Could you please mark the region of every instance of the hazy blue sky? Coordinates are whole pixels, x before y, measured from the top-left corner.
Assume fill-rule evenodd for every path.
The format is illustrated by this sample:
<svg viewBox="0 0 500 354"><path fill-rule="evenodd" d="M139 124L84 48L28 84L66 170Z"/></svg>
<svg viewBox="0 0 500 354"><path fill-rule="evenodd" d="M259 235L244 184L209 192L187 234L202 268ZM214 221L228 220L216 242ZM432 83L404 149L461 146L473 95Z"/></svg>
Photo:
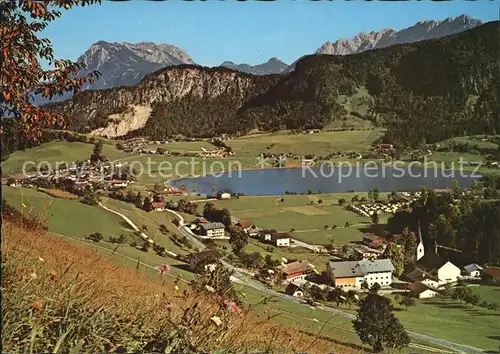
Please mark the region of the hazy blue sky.
<svg viewBox="0 0 500 354"><path fill-rule="evenodd" d="M271 57L276 57L290 64L299 57L313 52L326 41L352 37L359 32L387 28L400 29L426 19L441 19L466 14L485 22L499 19L499 1L405 2L374 2L354 1L315 2L305 1L245 2L227 1L189 2L178 1L156 2L135 1L125 2L108 2L104 0L102 5L75 9L63 13L62 17L52 23L43 34L53 41L57 57L75 60L93 43L99 40L137 42L142 41L163 42L175 45L187 51L198 64L210 66L217 65L227 60L239 63L257 64L266 61Z"/></svg>

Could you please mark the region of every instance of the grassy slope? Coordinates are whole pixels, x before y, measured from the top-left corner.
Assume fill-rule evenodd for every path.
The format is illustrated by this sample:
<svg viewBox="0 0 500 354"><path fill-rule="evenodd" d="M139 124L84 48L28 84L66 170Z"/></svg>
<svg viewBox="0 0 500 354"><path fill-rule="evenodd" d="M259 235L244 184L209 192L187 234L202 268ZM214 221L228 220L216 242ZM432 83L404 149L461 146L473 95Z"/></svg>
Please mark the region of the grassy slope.
<svg viewBox="0 0 500 354"><path fill-rule="evenodd" d="M44 193L31 189L22 189L25 208L21 208L21 189L3 186L3 197L10 204L28 213L29 209L33 209L34 215L42 215L46 221L50 231L68 236L81 238L95 232L101 232L106 240L109 236L130 235L132 231L128 225L124 224L122 219L118 216L104 211L97 207L86 205L76 200L54 198Z"/></svg>
<svg viewBox="0 0 500 354"><path fill-rule="evenodd" d="M172 217L168 212L146 212L136 207L132 204L109 198L103 198L102 203L112 209L125 215L140 228L144 226L148 227L146 233L156 242L174 253L179 253L184 254L187 252L177 246L166 236L162 234L159 230L160 225L164 225L171 233L178 233L177 228L171 223Z"/></svg>
<svg viewBox="0 0 500 354"><path fill-rule="evenodd" d="M381 130L370 130L366 131L352 131L330 132L322 132L314 134L298 134L294 135L280 134L269 134L249 135L234 139L227 142L236 154L236 156L248 156L255 157L259 154L264 152L277 153L284 153L289 152L301 155L311 154L320 155L327 155L334 151L362 151L368 148L381 134ZM276 144L270 150L265 149L272 144Z"/></svg>
<svg viewBox="0 0 500 354"><path fill-rule="evenodd" d="M490 350L498 350L498 342L495 338L500 332L500 311L493 311L489 310L462 304L450 299L435 298L433 299L418 300L417 307L409 308L407 312L402 308L396 313L406 328L419 332L429 334L433 336Z"/></svg>

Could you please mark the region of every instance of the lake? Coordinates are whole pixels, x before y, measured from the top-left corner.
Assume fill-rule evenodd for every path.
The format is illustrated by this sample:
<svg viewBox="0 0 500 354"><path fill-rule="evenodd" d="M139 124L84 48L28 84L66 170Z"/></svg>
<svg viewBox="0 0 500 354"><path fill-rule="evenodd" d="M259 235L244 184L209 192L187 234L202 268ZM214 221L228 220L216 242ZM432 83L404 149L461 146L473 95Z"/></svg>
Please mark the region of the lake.
<svg viewBox="0 0 500 354"><path fill-rule="evenodd" d="M183 178L171 181L171 185L176 186L185 185L190 191L205 194L211 194L215 191L221 191L233 193L242 193L246 195L281 195L287 192L306 193L310 192L315 193L329 193L353 191L358 192L366 192L375 188L382 192L399 191L412 191L419 190L423 187L434 189L443 189L453 187L453 180L457 180L463 188L469 188L479 176L473 175L469 172L461 172L457 170L446 170L416 167L393 167L386 165L373 166L334 167L292 168L233 171L217 175L211 175L193 178Z"/></svg>

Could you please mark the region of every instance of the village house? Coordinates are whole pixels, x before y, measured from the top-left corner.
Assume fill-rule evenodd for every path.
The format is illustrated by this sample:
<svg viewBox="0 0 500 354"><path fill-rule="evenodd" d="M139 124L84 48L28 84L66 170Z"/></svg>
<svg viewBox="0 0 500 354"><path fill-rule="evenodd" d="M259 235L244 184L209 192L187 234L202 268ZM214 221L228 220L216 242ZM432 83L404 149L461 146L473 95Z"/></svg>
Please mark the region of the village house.
<svg viewBox="0 0 500 354"><path fill-rule="evenodd" d="M375 259L381 256L382 255L385 248L385 246L383 250L379 250L368 247L364 245L361 245L357 247L352 248L357 259L360 260Z"/></svg>
<svg viewBox="0 0 500 354"><path fill-rule="evenodd" d="M154 202L150 205L152 205L152 209L155 211L164 211L166 206L166 203L164 202Z"/></svg>
<svg viewBox="0 0 500 354"><path fill-rule="evenodd" d="M224 200L232 199L231 198L231 194L226 192L218 192L217 195L217 199Z"/></svg>
<svg viewBox="0 0 500 354"><path fill-rule="evenodd" d="M392 263L389 259L378 259L374 260L349 261L333 262L329 262L327 265L327 273L329 278L332 282L333 286L337 287L355 289L361 289L362 282L366 281L370 287L374 284L377 283L382 286L389 286L392 282L392 275L395 269Z"/></svg>
<svg viewBox="0 0 500 354"><path fill-rule="evenodd" d="M376 145L376 147L382 152L389 152L394 150L394 148L393 144L390 144L381 143Z"/></svg>
<svg viewBox="0 0 500 354"><path fill-rule="evenodd" d="M289 283L286 289L285 288L285 293L288 295L296 297L304 297L304 290L300 285L293 283Z"/></svg>
<svg viewBox="0 0 500 354"><path fill-rule="evenodd" d="M483 271L483 275L485 280L489 281L491 283L495 284L500 283L500 267L486 267Z"/></svg>
<svg viewBox="0 0 500 354"><path fill-rule="evenodd" d="M413 293L420 299L430 298L435 296L439 294L439 290L429 285L425 284L421 282L415 282L408 285L408 290L409 290Z"/></svg>
<svg viewBox="0 0 500 354"><path fill-rule="evenodd" d="M375 249L379 247L384 241L381 237L374 234L369 233L365 233L363 237L363 244L371 248Z"/></svg>
<svg viewBox="0 0 500 354"><path fill-rule="evenodd" d="M222 258L222 256L220 252L214 249L210 249L202 252L193 253L188 256L190 268L192 270L196 270L200 262L206 262L205 266L205 270L214 270L216 261Z"/></svg>
<svg viewBox="0 0 500 354"><path fill-rule="evenodd" d="M248 234L251 229L255 228L254 224L250 221L245 221L239 220L235 225L241 228Z"/></svg>
<svg viewBox="0 0 500 354"><path fill-rule="evenodd" d="M225 225L219 222L214 222L216 223L200 223L198 229L201 236L204 236L208 238L221 238L225 237Z"/></svg>
<svg viewBox="0 0 500 354"><path fill-rule="evenodd" d="M481 272L483 269L482 267L474 263L473 263L464 267L464 275L471 278L481 278Z"/></svg>
<svg viewBox="0 0 500 354"><path fill-rule="evenodd" d="M305 278L310 272L314 267L306 260L299 262L294 262L287 264L283 265L281 271L284 282L290 282L295 281L304 280Z"/></svg>
<svg viewBox="0 0 500 354"><path fill-rule="evenodd" d="M110 184L113 189L126 188L128 184L128 182L127 181L117 180L113 180L109 182L111 183Z"/></svg>
<svg viewBox="0 0 500 354"><path fill-rule="evenodd" d="M261 232L259 236L262 241L265 242L272 244L279 247L289 247L290 245L290 237L288 233L284 232L277 232L274 230L266 230Z"/></svg>
<svg viewBox="0 0 500 354"><path fill-rule="evenodd" d="M437 288L443 285L456 282L460 277L461 272L459 268L449 261L438 255L433 253L427 253L420 258L415 264L412 270L404 276L413 283L418 281L430 286Z"/></svg>

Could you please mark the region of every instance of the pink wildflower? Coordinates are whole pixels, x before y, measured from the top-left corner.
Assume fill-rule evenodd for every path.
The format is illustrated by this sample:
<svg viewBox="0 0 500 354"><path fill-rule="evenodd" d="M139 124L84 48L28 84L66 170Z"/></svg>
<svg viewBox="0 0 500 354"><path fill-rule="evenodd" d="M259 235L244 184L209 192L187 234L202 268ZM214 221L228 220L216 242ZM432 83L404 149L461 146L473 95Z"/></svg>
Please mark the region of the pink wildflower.
<svg viewBox="0 0 500 354"><path fill-rule="evenodd" d="M156 267L156 268L160 274L164 274L168 273L169 269L169 266L167 265L162 265L158 267Z"/></svg>
<svg viewBox="0 0 500 354"><path fill-rule="evenodd" d="M169 302L166 306L166 308L169 312L170 311L174 308L174 304L173 304Z"/></svg>
<svg viewBox="0 0 500 354"><path fill-rule="evenodd" d="M229 300L226 300L225 299L224 304L228 310L235 313L239 313L241 310L238 305L234 302Z"/></svg>

